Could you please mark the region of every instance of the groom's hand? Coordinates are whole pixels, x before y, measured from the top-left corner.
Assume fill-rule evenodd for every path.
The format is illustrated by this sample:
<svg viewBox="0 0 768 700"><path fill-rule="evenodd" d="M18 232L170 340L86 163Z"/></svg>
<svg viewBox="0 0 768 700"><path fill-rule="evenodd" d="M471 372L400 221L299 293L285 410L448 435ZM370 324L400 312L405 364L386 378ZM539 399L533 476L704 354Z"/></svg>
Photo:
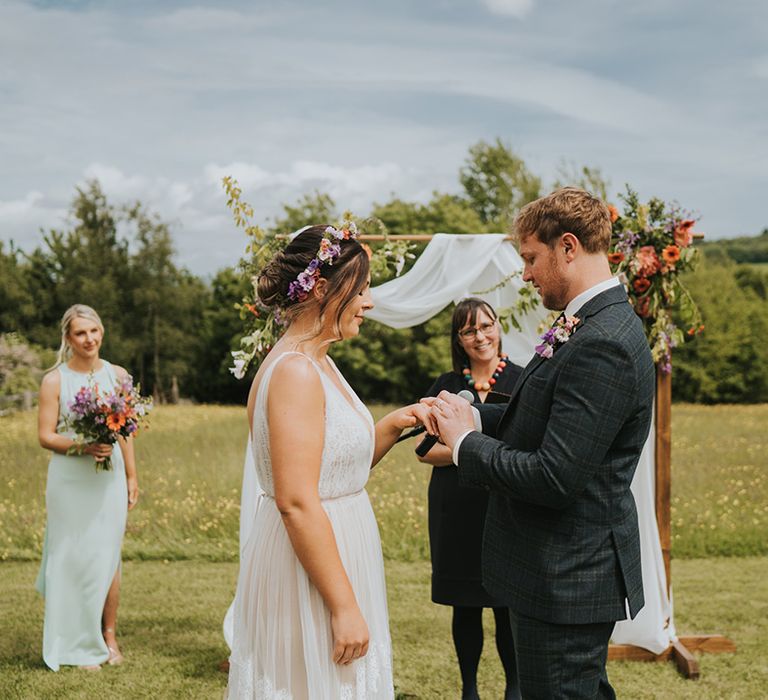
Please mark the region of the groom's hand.
<svg viewBox="0 0 768 700"><path fill-rule="evenodd" d="M452 450L457 438L469 430L475 430L475 423L471 404L465 399L446 391L442 391L432 403L431 408L432 417L436 421L441 440Z"/></svg>

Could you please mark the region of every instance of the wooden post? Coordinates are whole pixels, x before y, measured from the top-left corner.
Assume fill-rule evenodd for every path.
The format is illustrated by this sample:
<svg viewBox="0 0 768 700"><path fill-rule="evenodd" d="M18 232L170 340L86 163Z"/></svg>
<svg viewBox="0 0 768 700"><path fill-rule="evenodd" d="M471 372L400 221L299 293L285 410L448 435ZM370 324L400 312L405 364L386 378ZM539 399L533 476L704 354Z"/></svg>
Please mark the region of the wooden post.
<svg viewBox="0 0 768 700"><path fill-rule="evenodd" d="M665 570L668 597L671 589L671 418L672 380L671 371L664 373L657 364L656 375L655 420L655 508L661 548ZM693 680L700 678L700 666L692 652L731 653L736 652L736 646L731 640L721 635L696 635L676 638L664 652L656 654L632 645L610 645L608 659L613 660L661 661L674 660L681 674Z"/></svg>
<svg viewBox="0 0 768 700"><path fill-rule="evenodd" d="M667 592L668 596L671 588L671 404L672 394L671 389L672 381L671 372L664 372L657 364L656 375L655 419L655 508L662 554L665 568Z"/></svg>

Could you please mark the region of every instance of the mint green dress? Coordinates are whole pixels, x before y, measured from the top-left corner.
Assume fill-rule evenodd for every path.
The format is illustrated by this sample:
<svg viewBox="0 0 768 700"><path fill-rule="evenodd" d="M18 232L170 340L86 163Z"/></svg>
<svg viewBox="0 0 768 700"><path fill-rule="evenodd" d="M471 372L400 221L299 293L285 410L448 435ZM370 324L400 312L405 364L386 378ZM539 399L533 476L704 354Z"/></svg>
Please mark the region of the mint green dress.
<svg viewBox="0 0 768 700"><path fill-rule="evenodd" d="M46 665L56 672L61 665L93 665L105 662L109 655L102 633L102 614L107 594L121 561L121 547L127 519L127 489L123 455L116 443L112 452L112 471L96 471L93 456L67 456L54 453L49 464L46 494L47 521L42 560L35 588L45 597L43 656ZM58 369L61 379L58 433L74 438L74 434L65 430L62 419L69 413L68 405L81 387L88 384L88 375L60 365ZM102 359L103 366L94 373L94 379L102 391L111 391L117 381L114 368Z"/></svg>

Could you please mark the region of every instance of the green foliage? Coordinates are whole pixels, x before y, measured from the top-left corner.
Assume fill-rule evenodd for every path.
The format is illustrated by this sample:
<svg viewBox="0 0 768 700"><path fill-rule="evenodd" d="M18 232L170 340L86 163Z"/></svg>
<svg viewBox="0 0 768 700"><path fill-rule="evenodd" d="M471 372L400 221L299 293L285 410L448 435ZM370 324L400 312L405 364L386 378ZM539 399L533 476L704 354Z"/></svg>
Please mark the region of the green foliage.
<svg viewBox="0 0 768 700"><path fill-rule="evenodd" d="M591 193L606 202L610 201L608 193L610 184L603 176L600 169L596 167L584 166L580 168L571 163L564 163L558 168L558 174L553 186L554 189L569 186L574 186L579 187Z"/></svg>
<svg viewBox="0 0 768 700"><path fill-rule="evenodd" d="M347 378L352 378L356 392L374 402L408 403L418 400L431 385L437 376L451 369L451 357L449 341L452 307L448 307L425 323L406 329L393 329L373 321L367 320L360 335L333 347L331 354Z"/></svg>
<svg viewBox="0 0 768 700"><path fill-rule="evenodd" d="M315 190L312 194L304 194L294 205L284 204L283 209L283 214L275 220L274 224L268 228L272 234L288 234L298 230L312 222L314 224L330 224L337 220L336 204L330 195Z"/></svg>
<svg viewBox="0 0 768 700"><path fill-rule="evenodd" d="M16 333L0 334L0 396L11 396L20 394L26 391L36 391L45 368L54 362L54 352L45 352L40 348L30 345L23 337Z"/></svg>
<svg viewBox="0 0 768 700"><path fill-rule="evenodd" d="M710 241L706 240L699 244L707 258L726 257L738 263L768 264L768 226L757 236L746 236Z"/></svg>
<svg viewBox="0 0 768 700"><path fill-rule="evenodd" d="M497 138L492 144L481 141L470 148L468 157L460 172L459 178L472 208L476 211L482 222L495 231L509 231L515 215L522 206L538 198L541 193L541 179L530 172L522 159L513 152L510 147Z"/></svg>
<svg viewBox="0 0 768 700"><path fill-rule="evenodd" d="M171 392L175 376L183 388L190 383L196 371L196 354L199 350L198 322L207 303L208 291L204 283L187 271L178 269L173 262L174 251L168 226L137 203L129 207L117 207L109 203L97 182L93 181L77 191L71 209L72 227L66 230L52 230L45 235L43 244L21 260L17 254L0 255L4 269L11 269L17 289L16 295L0 294L0 318L10 318L31 341L47 348L57 348L60 343L60 320L64 311L74 303L84 303L96 309L105 324L103 355L115 363L126 366L142 386L161 398Z"/></svg>
<svg viewBox="0 0 768 700"><path fill-rule="evenodd" d="M766 273L752 271L728 261L714 262L706 257L700 268L686 276L686 284L692 295L698 301L706 328L694 343L687 343L674 353L673 394L676 400L715 403L766 402L768 398L768 308L765 298Z"/></svg>
<svg viewBox="0 0 768 700"><path fill-rule="evenodd" d="M33 298L28 289L25 282L25 272L22 253L12 247L6 254L2 240L0 242L0 332L9 332L21 329L25 319L33 315Z"/></svg>

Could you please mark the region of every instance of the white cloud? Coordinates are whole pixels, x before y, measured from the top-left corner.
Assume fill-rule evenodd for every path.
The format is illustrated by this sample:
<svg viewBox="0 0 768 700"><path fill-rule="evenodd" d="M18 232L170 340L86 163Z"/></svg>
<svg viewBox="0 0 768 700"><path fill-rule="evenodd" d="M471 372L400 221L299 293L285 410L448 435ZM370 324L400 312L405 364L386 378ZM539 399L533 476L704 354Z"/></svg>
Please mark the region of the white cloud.
<svg viewBox="0 0 768 700"><path fill-rule="evenodd" d="M481 0L482 4L486 6L493 14L520 18L529 13L533 6L533 0Z"/></svg>
<svg viewBox="0 0 768 700"><path fill-rule="evenodd" d="M38 203L43 199L43 193L36 191L30 191L23 198L14 200L4 201L0 201L0 221L11 221L24 218L37 207Z"/></svg>

